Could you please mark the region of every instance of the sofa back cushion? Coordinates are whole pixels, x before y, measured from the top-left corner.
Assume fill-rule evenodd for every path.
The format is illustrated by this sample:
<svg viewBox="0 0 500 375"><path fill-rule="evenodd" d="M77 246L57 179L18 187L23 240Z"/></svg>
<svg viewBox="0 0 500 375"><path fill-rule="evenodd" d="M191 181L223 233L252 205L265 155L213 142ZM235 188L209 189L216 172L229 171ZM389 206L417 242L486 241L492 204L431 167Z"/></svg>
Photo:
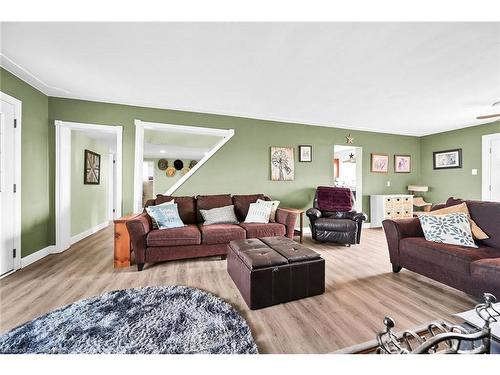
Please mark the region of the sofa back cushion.
<svg viewBox="0 0 500 375"><path fill-rule="evenodd" d="M471 217L476 223L490 238L481 241L481 243L487 246L500 249L500 225L498 224L500 220L500 202L492 202L468 200L466 201L469 211ZM452 198L449 198L445 205L450 206L462 203L464 200Z"/></svg>
<svg viewBox="0 0 500 375"><path fill-rule="evenodd" d="M249 207L251 203L256 203L258 199L266 200L263 194L254 194L252 195L234 195L232 199L233 201L234 209L237 217L240 222L244 221L248 213Z"/></svg>
<svg viewBox="0 0 500 375"><path fill-rule="evenodd" d="M198 223L203 223L203 218L199 210L208 210L221 207L233 205L233 201L230 194L225 194L223 195L201 195L197 196L196 201L196 218Z"/></svg>
<svg viewBox="0 0 500 375"><path fill-rule="evenodd" d="M197 224L196 209L196 200L192 197L187 196L179 197L167 196L159 194L155 201L155 205L161 204L172 200L172 198L177 205L180 217L184 224Z"/></svg>

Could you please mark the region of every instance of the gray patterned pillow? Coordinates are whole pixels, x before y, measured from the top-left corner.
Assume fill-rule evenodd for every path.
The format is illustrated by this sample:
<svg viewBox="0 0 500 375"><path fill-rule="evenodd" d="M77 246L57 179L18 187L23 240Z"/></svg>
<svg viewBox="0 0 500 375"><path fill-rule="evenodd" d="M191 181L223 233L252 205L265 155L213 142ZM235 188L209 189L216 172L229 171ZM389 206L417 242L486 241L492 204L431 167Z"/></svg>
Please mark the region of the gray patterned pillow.
<svg viewBox="0 0 500 375"><path fill-rule="evenodd" d="M235 214L234 209L234 205L231 205L223 207L215 208L208 210L199 210L204 220L203 225L220 224L237 224L239 223Z"/></svg>
<svg viewBox="0 0 500 375"><path fill-rule="evenodd" d="M419 216L420 223L426 240L436 242L477 248L477 246L474 242L471 232L470 223L466 214L462 213L451 213L453 214L439 215L423 215Z"/></svg>

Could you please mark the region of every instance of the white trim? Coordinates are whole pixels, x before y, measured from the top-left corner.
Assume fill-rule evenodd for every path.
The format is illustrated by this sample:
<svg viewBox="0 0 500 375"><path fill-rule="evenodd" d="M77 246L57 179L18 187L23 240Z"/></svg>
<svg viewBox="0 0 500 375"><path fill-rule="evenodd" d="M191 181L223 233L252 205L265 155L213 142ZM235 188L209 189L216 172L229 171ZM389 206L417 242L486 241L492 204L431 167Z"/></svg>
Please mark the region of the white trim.
<svg viewBox="0 0 500 375"><path fill-rule="evenodd" d="M71 245L72 245L84 239L89 236L90 236L103 229L109 226L110 225L110 221L106 221L94 227L87 230L76 235L71 237Z"/></svg>
<svg viewBox="0 0 500 375"><path fill-rule="evenodd" d="M113 210L114 208L115 203L113 202L114 192L114 154L109 152L108 157L108 182L107 180L108 186L108 191L107 212L108 210L107 216L108 220L113 220L115 219Z"/></svg>
<svg viewBox="0 0 500 375"><path fill-rule="evenodd" d="M14 216L14 237L15 235L14 243L17 253L16 257L14 260L14 270L21 269L21 255L22 251L21 242L21 195L22 189L21 182L22 166L21 162L22 156L21 140L22 136L22 102L15 98L0 91L0 99L13 105L15 112L14 116L17 121L17 127L14 132L14 146L15 152L14 175L14 182L16 185L16 192L14 195L14 205L15 209Z"/></svg>
<svg viewBox="0 0 500 375"><path fill-rule="evenodd" d="M54 123L56 130L56 156L55 154L56 170L55 202L56 212L56 239L55 252L62 252L71 246L72 240L70 233L71 201L70 193L71 181L71 158L67 157L71 152L71 130L91 130L114 134L116 137L116 153L115 158L116 178L115 215L120 218L122 210L122 136L123 130L122 126L117 126L69 122L57 120Z"/></svg>
<svg viewBox="0 0 500 375"><path fill-rule="evenodd" d="M208 154L203 157L190 171L183 176L170 188L163 194L171 195L183 184L227 142L234 136L234 129L223 129L200 127L177 125L162 123L145 122L137 119L134 121L135 127L135 133L134 192L134 213L139 213L142 209L142 180L144 137L144 129L156 130L192 134L197 134L223 137L220 142L213 147Z"/></svg>
<svg viewBox="0 0 500 375"><path fill-rule="evenodd" d="M491 159L490 155L491 141L495 139L500 139L500 133L482 135L482 198L483 201L487 201L491 200L491 192L489 186L491 182Z"/></svg>
<svg viewBox="0 0 500 375"><path fill-rule="evenodd" d="M40 260L48 255L54 253L55 247L54 245L50 245L31 254L25 257L21 258L21 268L24 268L33 263Z"/></svg>

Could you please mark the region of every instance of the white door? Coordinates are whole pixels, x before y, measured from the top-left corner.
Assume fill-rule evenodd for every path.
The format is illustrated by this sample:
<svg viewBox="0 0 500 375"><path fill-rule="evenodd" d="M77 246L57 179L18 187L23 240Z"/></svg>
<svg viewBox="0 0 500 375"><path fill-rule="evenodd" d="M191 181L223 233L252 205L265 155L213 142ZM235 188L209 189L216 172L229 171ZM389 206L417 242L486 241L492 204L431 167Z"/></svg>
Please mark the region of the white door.
<svg viewBox="0 0 500 375"><path fill-rule="evenodd" d="M491 140L490 147L490 200L493 201L500 202L500 138L494 138Z"/></svg>
<svg viewBox="0 0 500 375"><path fill-rule="evenodd" d="M14 269L15 230L14 182L15 184L14 172L15 158L14 125L15 109L13 105L1 99L0 114L0 192L0 213L0 276Z"/></svg>

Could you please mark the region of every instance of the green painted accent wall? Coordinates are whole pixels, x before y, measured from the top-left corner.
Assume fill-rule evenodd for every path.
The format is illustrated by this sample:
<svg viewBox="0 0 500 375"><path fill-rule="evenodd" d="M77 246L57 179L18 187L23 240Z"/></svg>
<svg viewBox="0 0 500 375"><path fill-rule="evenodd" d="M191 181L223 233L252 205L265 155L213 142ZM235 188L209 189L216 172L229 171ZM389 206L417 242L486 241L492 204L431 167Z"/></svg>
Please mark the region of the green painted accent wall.
<svg viewBox="0 0 500 375"><path fill-rule="evenodd" d="M24 257L36 251L46 247L54 243L54 214L53 207L54 187L53 176L49 167L49 145L50 141L48 123L48 97L4 69L0 67L0 91L22 101L22 166L21 189L21 219L22 223L21 236L21 255Z"/></svg>
<svg viewBox="0 0 500 375"><path fill-rule="evenodd" d="M363 147L363 207L365 212L369 212L369 194L397 193L406 192L407 184L420 182L420 139L416 137L385 134L324 127L313 127L305 125L199 113L148 108L50 97L49 102L50 123L59 120L123 126L123 213L131 212L133 203L133 162L135 129L134 118L146 121L195 126L230 129L235 129L235 136L220 150L177 191L176 195L188 195L226 193L240 194L262 192L282 202L282 206L287 206L304 208L310 207L316 186L331 184L333 178L332 157L332 145L345 143L345 136L350 133L355 137L355 145ZM270 146L293 146L295 150L295 180L284 182L270 181ZM372 152L391 154L389 174L374 174L369 172L370 164L370 156ZM393 153L413 155L413 172L408 174L394 174ZM299 163L297 152L299 144L309 144L313 146L313 163ZM391 181L391 187L386 186L387 180ZM54 157L54 152L51 148L51 161ZM50 138L54 137L53 130Z"/></svg>
<svg viewBox="0 0 500 375"><path fill-rule="evenodd" d="M98 225L103 223L108 220L108 188L109 148L106 144L90 138L83 133L78 131L71 131L71 181L71 236L77 235ZM86 149L101 155L100 164L100 184L96 185L84 184L84 150Z"/></svg>
<svg viewBox="0 0 500 375"><path fill-rule="evenodd" d="M426 136L421 138L421 183L429 186L430 190L425 196L427 201L434 203L445 202L447 198L452 196L467 199L481 199L482 171L482 136L487 134L500 133L500 121L482 125L446 132ZM458 169L438 170L433 170L433 152L457 148L462 148L462 157L463 167ZM472 169L478 169L478 174L474 176L470 173Z"/></svg>

